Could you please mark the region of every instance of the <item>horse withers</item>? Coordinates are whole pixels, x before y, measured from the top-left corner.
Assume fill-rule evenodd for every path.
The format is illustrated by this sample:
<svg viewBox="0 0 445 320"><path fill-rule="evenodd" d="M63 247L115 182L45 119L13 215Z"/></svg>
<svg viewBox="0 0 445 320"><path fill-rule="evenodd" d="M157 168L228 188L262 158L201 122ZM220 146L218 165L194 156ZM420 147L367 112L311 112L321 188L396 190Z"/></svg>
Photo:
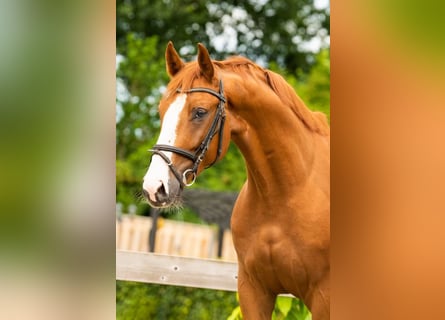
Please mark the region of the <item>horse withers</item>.
<svg viewBox="0 0 445 320"><path fill-rule="evenodd" d="M234 57L224 61L212 61L206 48L198 43L198 61L184 63L170 41L166 50L167 71L171 79L158 107L162 123L160 137L152 150L152 160L143 182L143 193L153 207L168 207L179 203L183 188L193 183L202 170L210 166L224 156L232 139L246 159L247 178L234 207L231 223L233 239L239 263L238 286L241 309L244 319L251 320L270 319L277 294L289 293L301 299L311 311L314 320L329 319L330 288L329 284L330 266L329 258L330 244L330 136L328 122L323 114L310 111L302 101L280 75L260 67L246 58Z"/></svg>

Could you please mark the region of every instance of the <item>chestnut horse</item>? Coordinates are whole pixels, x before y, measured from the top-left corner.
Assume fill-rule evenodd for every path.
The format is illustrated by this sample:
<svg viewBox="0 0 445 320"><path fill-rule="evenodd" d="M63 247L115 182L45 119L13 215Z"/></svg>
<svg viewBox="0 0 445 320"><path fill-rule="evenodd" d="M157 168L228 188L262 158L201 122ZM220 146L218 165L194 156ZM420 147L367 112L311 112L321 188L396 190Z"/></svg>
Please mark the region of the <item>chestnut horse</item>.
<svg viewBox="0 0 445 320"><path fill-rule="evenodd" d="M234 57L224 61L212 61L204 45L198 44L198 57L196 62L184 63L170 41L166 50L167 71L171 79L166 91L160 102L159 109L162 125L158 141L152 150L152 160L143 182L143 193L153 207L168 207L178 203L184 187L193 183L199 173L225 155L231 138L244 155L248 176L234 207L231 223L233 238L238 258L238 288L241 310L245 320L271 319L276 297L279 293L289 293L301 299L311 311L314 320L329 319L330 289L329 281L330 269L329 255L330 247L330 136L328 122L323 114L310 111L280 75L264 69L244 57Z"/></svg>

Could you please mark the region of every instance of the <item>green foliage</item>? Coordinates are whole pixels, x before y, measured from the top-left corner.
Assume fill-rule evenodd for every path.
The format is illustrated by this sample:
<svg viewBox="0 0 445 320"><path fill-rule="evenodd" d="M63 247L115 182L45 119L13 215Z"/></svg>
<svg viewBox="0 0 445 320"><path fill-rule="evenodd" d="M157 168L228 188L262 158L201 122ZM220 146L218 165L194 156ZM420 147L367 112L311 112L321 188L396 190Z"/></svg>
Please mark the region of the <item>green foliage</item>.
<svg viewBox="0 0 445 320"><path fill-rule="evenodd" d="M124 205L124 210L131 204L138 203L141 198L141 181L150 160L150 155L147 150L155 143L159 128L159 117L157 111L157 107L161 94L160 88L167 82L163 54L157 48L158 40L156 36L148 38L142 38L135 33L129 33L126 37L126 48L122 51L125 55L120 57L117 67L117 78L118 82L117 99L116 146L116 182L117 186L116 195L117 201ZM139 212L144 210L139 208Z"/></svg>
<svg viewBox="0 0 445 320"><path fill-rule="evenodd" d="M318 111L325 113L330 120L330 53L328 49L323 49L315 56L315 63L309 72L305 73L301 70L299 70L294 73L290 73L278 67L277 63L271 63L271 69L274 71L283 75L288 83L292 86L300 97L311 110Z"/></svg>
<svg viewBox="0 0 445 320"><path fill-rule="evenodd" d="M231 292L212 290L170 286L156 285L151 285L140 283L117 281L116 286L116 320L137 320L141 319L174 320L178 319L191 320L225 320L232 310L237 304L235 293Z"/></svg>
<svg viewBox="0 0 445 320"><path fill-rule="evenodd" d="M126 49L122 54L124 55L125 59L121 62L117 71L117 76L125 81L126 86L133 96L136 96L142 99L146 97L151 93L151 89L163 84L167 79L164 70L164 61L161 59L162 55L157 49L158 37L154 36L146 38L142 38L133 33L129 33L126 38Z"/></svg>
<svg viewBox="0 0 445 320"><path fill-rule="evenodd" d="M145 207L147 206L142 204L141 189L141 180L144 175L150 160L150 154L147 150L154 144L155 140L154 137L148 140L144 143L140 142L140 146L132 153L127 156L126 159L116 159L116 201L122 203L124 212L125 212L130 204L136 204L140 207ZM144 208L139 208L139 212L143 211Z"/></svg>
<svg viewBox="0 0 445 320"><path fill-rule="evenodd" d="M259 1L249 1L227 0L223 1L189 0L117 0L117 47L118 53L123 54L127 45L127 33L133 32L143 37L159 36L159 50L164 50L166 43L171 39L187 59L196 54L196 42L204 42L216 59L223 59L229 54L241 54L249 57L254 60L275 61L283 68L291 72L301 67L305 72L309 70L313 62L314 53L304 47L304 43L309 41L316 36L320 38L327 37L330 32L330 13L328 9L319 9L315 7L313 0L303 0L283 1L279 0ZM215 39L230 31L231 42L221 38L219 45Z"/></svg>
<svg viewBox="0 0 445 320"><path fill-rule="evenodd" d="M296 90L301 97L311 109L323 112L330 118L330 51L327 49L321 51L316 57L316 61L309 73L305 74L300 72L302 80L294 85Z"/></svg>
<svg viewBox="0 0 445 320"><path fill-rule="evenodd" d="M226 319L229 320L242 320L242 318L241 309L239 305L232 311L232 312L228 318Z"/></svg>
<svg viewBox="0 0 445 320"><path fill-rule="evenodd" d="M289 297L283 297L281 296L277 298L275 307L272 316L272 320L311 320L312 316L310 312L306 307L301 300ZM236 306L233 310L227 320L241 320L243 319L241 311L240 306Z"/></svg>
<svg viewBox="0 0 445 320"><path fill-rule="evenodd" d="M271 317L275 320L278 320L285 319L292 307L292 298L284 297L278 297L276 301L273 317Z"/></svg>
<svg viewBox="0 0 445 320"><path fill-rule="evenodd" d="M165 63L161 53L156 49L157 43L157 37L146 38L142 39L131 32L127 37L127 46L125 52L126 56L121 56L121 60L117 68L118 89L117 96L117 121L116 128L117 158L123 160L138 149L142 144L153 139L157 133L159 128L159 118L157 112L157 107L161 94L160 89L167 81L167 76L165 70Z"/></svg>
<svg viewBox="0 0 445 320"><path fill-rule="evenodd" d="M306 307L302 301L298 299L287 297L278 297L276 303L273 315L271 320L311 320L312 318L310 311Z"/></svg>

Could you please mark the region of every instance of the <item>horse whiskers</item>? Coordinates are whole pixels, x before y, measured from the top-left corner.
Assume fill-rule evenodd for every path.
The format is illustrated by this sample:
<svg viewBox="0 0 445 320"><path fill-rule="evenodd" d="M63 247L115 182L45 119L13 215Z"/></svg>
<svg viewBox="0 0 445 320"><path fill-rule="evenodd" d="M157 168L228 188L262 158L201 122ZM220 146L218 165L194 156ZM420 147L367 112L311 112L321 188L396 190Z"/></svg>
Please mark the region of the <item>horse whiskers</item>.
<svg viewBox="0 0 445 320"><path fill-rule="evenodd" d="M184 207L183 202L180 196L176 196L174 200L172 204L171 204L167 207L159 209L161 210L161 211L166 213L169 215L173 215L179 213L183 210Z"/></svg>
<svg viewBox="0 0 445 320"><path fill-rule="evenodd" d="M180 195L176 195L172 204L170 208L172 209L172 211L176 213L176 212L181 211L183 210L184 206L182 198Z"/></svg>
<svg viewBox="0 0 445 320"><path fill-rule="evenodd" d="M138 202L139 203L147 203L147 201L145 197L144 196L141 191L137 191L134 196L135 196L135 198Z"/></svg>

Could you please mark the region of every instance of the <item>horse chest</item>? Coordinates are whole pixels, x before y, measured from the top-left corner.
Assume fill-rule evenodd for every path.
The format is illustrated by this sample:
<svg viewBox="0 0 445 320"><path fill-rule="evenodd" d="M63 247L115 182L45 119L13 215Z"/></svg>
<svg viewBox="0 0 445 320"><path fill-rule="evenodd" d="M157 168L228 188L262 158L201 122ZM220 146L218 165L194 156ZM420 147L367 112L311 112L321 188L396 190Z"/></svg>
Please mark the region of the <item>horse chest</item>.
<svg viewBox="0 0 445 320"><path fill-rule="evenodd" d="M301 287L306 287L306 281L307 277L304 262L298 251L295 240L292 235L288 234L279 226L273 225L257 227L254 224L249 236L244 233L237 236L235 231L234 239L238 254L240 264L249 276L252 282L273 292L299 292Z"/></svg>

